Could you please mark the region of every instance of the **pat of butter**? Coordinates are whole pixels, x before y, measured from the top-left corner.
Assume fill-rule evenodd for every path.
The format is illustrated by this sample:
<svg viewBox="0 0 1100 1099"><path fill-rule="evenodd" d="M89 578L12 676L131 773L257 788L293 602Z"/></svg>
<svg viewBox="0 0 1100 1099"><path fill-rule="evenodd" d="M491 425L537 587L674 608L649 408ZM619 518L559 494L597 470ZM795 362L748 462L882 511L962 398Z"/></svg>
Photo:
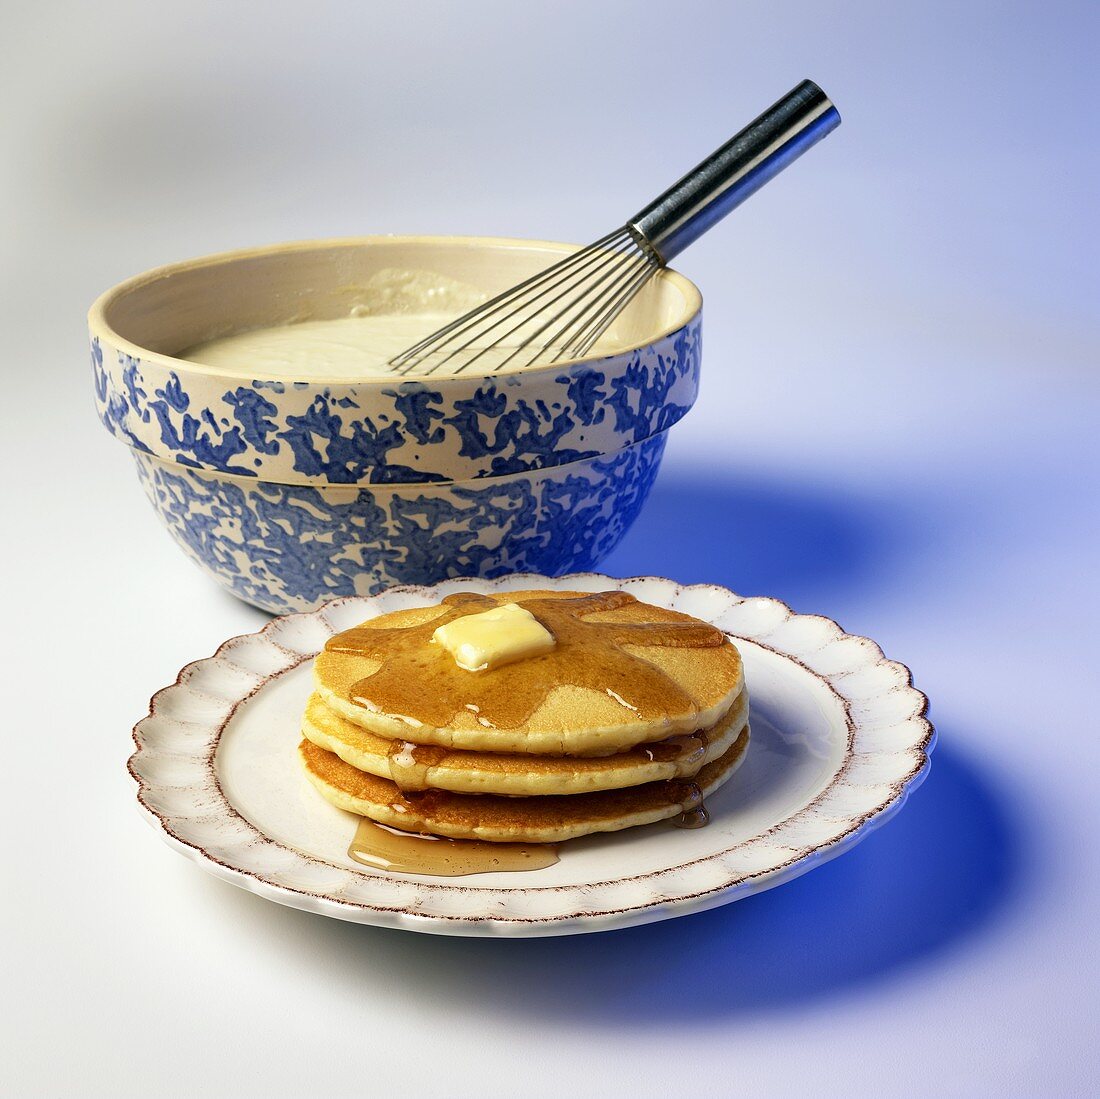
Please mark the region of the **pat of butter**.
<svg viewBox="0 0 1100 1099"><path fill-rule="evenodd" d="M437 628L432 635L432 641L448 650L461 668L470 671L484 671L548 651L555 646L555 638L529 611L515 603L508 603L484 612L463 616Z"/></svg>

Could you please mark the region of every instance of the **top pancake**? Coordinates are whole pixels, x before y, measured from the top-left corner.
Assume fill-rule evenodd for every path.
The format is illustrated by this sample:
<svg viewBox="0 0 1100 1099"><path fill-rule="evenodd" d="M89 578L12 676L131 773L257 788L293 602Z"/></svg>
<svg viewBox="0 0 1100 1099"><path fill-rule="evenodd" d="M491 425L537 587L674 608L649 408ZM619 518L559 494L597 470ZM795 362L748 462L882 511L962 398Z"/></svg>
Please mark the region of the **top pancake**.
<svg viewBox="0 0 1100 1099"><path fill-rule="evenodd" d="M624 593L516 591L476 597L477 603L413 608L382 615L332 639L314 663L317 689L326 704L343 717L379 735L409 742L480 751L599 756L713 725L727 712L743 686L738 650L719 631L685 614L638 602ZM556 636L554 650L484 672L459 670L449 652L429 641L435 626L451 617L510 602L523 604Z"/></svg>

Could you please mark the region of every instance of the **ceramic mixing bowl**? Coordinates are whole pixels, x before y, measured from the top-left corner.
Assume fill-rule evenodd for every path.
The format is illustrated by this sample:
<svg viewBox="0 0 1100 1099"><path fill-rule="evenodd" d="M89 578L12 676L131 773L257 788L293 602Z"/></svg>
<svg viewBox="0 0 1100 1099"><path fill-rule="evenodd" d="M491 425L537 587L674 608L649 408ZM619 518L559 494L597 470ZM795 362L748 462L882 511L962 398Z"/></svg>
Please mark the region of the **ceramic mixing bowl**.
<svg viewBox="0 0 1100 1099"><path fill-rule="evenodd" d="M217 370L175 357L182 350L218 336L252 328L371 312L462 309L517 282L574 250L570 245L484 238L369 238L289 244L219 255L157 269L104 293L89 313L96 403L103 425L130 448L149 498L184 551L238 596L273 612L312 609L336 595L371 594L392 583L427 584L455 576L491 577L522 569L551 575L592 568L613 548L641 508L656 473L668 429L690 409L698 389L701 301L697 288L677 273L664 270L635 300L617 323L619 340L629 348L611 355L494 374L299 380Z"/></svg>

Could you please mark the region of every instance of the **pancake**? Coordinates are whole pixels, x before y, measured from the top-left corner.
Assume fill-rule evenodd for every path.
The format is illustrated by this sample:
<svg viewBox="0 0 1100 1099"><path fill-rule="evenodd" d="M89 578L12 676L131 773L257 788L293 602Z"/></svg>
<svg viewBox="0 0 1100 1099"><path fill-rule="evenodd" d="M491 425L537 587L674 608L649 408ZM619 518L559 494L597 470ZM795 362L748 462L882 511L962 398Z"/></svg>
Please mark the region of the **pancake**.
<svg viewBox="0 0 1100 1099"><path fill-rule="evenodd" d="M728 712L713 726L684 738L642 745L616 755L597 757L570 757L507 753L495 754L419 745L378 736L338 715L314 693L303 716L302 736L360 770L393 781L403 790L434 788L462 793L511 795L568 795L640 785L645 783L694 776L704 765L723 755L737 739L748 720L748 694L743 689Z"/></svg>
<svg viewBox="0 0 1100 1099"><path fill-rule="evenodd" d="M696 807L699 797L709 796L731 777L744 758L750 731L746 725L733 745L720 757L705 765L694 779L654 782L628 788L574 795L514 798L505 796L464 794L438 790L404 794L392 781L365 773L308 740L302 740L299 750L308 778L325 798L341 809L408 832L421 832L453 838L503 842L555 843L598 832L616 831L675 817Z"/></svg>
<svg viewBox="0 0 1100 1099"><path fill-rule="evenodd" d="M478 752L597 756L618 754L639 745L713 726L727 713L743 687L741 659L730 640L714 627L682 613L642 603L623 592L514 591L487 595L460 595L441 605L390 612L332 638L314 663L315 688L327 706L345 719L381 737ZM480 672L462 672L446 650L429 642L436 626L449 619L507 603L523 604L558 639L554 649L502 667Z"/></svg>

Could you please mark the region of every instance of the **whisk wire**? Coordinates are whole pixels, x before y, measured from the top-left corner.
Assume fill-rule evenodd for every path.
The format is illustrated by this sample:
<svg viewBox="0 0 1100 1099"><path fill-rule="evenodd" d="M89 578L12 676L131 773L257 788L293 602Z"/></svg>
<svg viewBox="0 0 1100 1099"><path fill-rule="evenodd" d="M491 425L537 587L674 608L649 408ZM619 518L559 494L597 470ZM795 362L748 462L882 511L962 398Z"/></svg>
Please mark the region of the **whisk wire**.
<svg viewBox="0 0 1100 1099"><path fill-rule="evenodd" d="M618 284L624 264L630 269L637 261L637 257L624 250L612 254L612 258L597 268L595 277L591 276L584 287L576 291L563 308L550 315L532 332L527 340L508 355L498 364L497 369L514 362L522 352L534 346L526 365L530 365L550 348L559 348L558 353L547 361L555 362L567 357L565 350L575 337L577 327L585 327L592 308L598 309L605 293L604 288L610 281L613 287ZM542 335L558 321L562 322L552 335L540 341ZM556 297L555 302L574 292L575 288L571 287Z"/></svg>
<svg viewBox="0 0 1100 1099"><path fill-rule="evenodd" d="M448 338L463 330L474 326L497 308L517 299L530 287L552 278L556 278L574 264L582 255L583 250L573 254L563 261L546 269L530 279L512 287L430 334L411 346L391 360L391 365L398 366L417 358L428 348L446 343Z"/></svg>
<svg viewBox="0 0 1100 1099"><path fill-rule="evenodd" d="M519 353L533 344L544 331L584 299L590 291L581 289L598 275L614 267L623 253L613 249L597 249L593 247L582 251L591 254L570 272L568 279L551 282L536 294L525 300L523 310L510 312L502 320L516 320L514 325L494 341L492 345L481 349L454 371L459 373L491 350L509 346L506 342L510 336L531 324L561 301L566 300L565 308L548 314L542 324L527 334L511 353L496 363L493 370L499 370L512 361ZM537 345L536 356L544 351L551 341ZM531 308L542 301L537 310ZM497 321L490 328L502 322Z"/></svg>
<svg viewBox="0 0 1100 1099"><path fill-rule="evenodd" d="M558 348L553 362L569 357L572 344L586 332L594 317L602 313L604 304L608 298L614 296L623 283L631 278L637 270L640 262L637 257L633 257L619 267L607 273L603 279L589 289L577 302L578 308L566 318L565 322L546 343L545 348Z"/></svg>
<svg viewBox="0 0 1100 1099"><path fill-rule="evenodd" d="M440 352L468 333L474 333L465 343L452 349L445 358L434 363L425 373L432 373L458 353L467 349L494 329L519 315L521 321L508 333L524 326L524 310L530 305L538 302L561 283L581 274L595 263L606 258L608 251L622 235L622 230L616 230L587 247L578 251L498 295L421 340L394 358L390 365L407 373L425 359ZM516 303L526 295L530 295L523 310L516 308Z"/></svg>
<svg viewBox="0 0 1100 1099"><path fill-rule="evenodd" d="M581 357L588 352L655 270L662 266L661 258L640 233L632 225L625 228L636 246L635 263L625 266L622 278L617 280L607 294L605 308L586 311L578 320L579 327L562 346L555 360Z"/></svg>
<svg viewBox="0 0 1100 1099"><path fill-rule="evenodd" d="M655 267L652 261L640 265L619 296L606 305L602 313L597 313L595 317L570 346L564 349L566 353L563 357L572 358L580 358L587 354L593 346L607 330L611 324L648 281Z"/></svg>

